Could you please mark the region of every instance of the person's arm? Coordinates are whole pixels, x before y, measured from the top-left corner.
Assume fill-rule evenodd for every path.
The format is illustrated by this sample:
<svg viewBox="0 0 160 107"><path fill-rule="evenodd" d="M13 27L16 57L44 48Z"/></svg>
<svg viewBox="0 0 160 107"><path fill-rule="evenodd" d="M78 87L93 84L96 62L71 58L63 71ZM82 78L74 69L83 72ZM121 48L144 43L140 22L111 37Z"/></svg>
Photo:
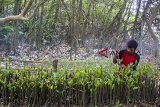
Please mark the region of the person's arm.
<svg viewBox="0 0 160 107"><path fill-rule="evenodd" d="M117 59L122 59L122 55L125 50L121 50L120 52L115 54L113 59L113 63L117 63Z"/></svg>
<svg viewBox="0 0 160 107"><path fill-rule="evenodd" d="M113 58L113 62L114 64L117 63L118 55L119 54L115 53Z"/></svg>
<svg viewBox="0 0 160 107"><path fill-rule="evenodd" d="M136 62L134 63L133 70L136 70L137 64L138 66L140 59L140 57L137 53L136 55Z"/></svg>

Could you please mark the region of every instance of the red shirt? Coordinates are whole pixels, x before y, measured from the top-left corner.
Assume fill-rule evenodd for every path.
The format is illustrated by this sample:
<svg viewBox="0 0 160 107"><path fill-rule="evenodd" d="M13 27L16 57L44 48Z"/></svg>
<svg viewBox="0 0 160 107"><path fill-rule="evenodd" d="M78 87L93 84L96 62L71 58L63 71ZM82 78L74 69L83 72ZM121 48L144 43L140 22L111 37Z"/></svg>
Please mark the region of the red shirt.
<svg viewBox="0 0 160 107"><path fill-rule="evenodd" d="M129 54L127 50L121 50L119 54L119 59L123 59L122 60L121 64L125 64L123 65L128 66L130 64L134 64L135 65L134 68L135 69L139 62L140 58L140 57L137 53Z"/></svg>

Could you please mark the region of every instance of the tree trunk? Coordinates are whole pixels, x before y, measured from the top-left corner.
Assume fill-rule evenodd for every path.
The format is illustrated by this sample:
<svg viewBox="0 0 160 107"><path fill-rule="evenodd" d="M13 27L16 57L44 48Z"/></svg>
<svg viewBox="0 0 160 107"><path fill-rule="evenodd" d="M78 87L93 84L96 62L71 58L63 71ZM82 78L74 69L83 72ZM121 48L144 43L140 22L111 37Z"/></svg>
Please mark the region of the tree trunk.
<svg viewBox="0 0 160 107"><path fill-rule="evenodd" d="M156 37L155 33L154 33L150 24L148 22L147 24L148 28L148 32L149 32L154 41L154 52L153 50L154 53L153 54L155 58L158 58L159 56L159 42L158 37Z"/></svg>
<svg viewBox="0 0 160 107"><path fill-rule="evenodd" d="M74 38L75 34L75 0L72 0L72 11L71 22L70 20L71 25L70 29L71 33L69 36L70 36L71 46L70 56L70 60L72 60L72 54L74 53L72 53L74 49L75 40L74 42L74 40L75 36Z"/></svg>
<svg viewBox="0 0 160 107"><path fill-rule="evenodd" d="M14 31L11 43L11 50L15 52L13 53L16 53L16 50L18 46L18 42L19 28L18 23L16 20L14 23ZM15 15L19 14L21 2L21 0L15 0L14 9L14 15Z"/></svg>
<svg viewBox="0 0 160 107"><path fill-rule="evenodd" d="M142 0L138 0L137 3L137 10L135 18L133 31L132 34L132 39L134 39L138 40L139 38L138 37L140 36L137 36L138 35L137 31L137 27L138 27L141 25L138 23L138 19L141 5ZM139 31L140 33L140 30ZM135 34L136 32L136 35ZM139 25L139 26L138 26L138 25Z"/></svg>
<svg viewBox="0 0 160 107"><path fill-rule="evenodd" d="M57 0L56 3L56 10L54 20L54 24L56 24L58 19L59 13L60 1L61 0Z"/></svg>
<svg viewBox="0 0 160 107"><path fill-rule="evenodd" d="M4 0L1 0L0 3L0 13L3 12L4 8L5 4L4 6Z"/></svg>
<svg viewBox="0 0 160 107"><path fill-rule="evenodd" d="M82 32L82 37L81 42L82 40L82 46L85 46L85 42L87 38L87 32L86 34L87 30L87 26L89 19L90 13L92 2L92 0L90 0L90 2L87 13L85 19Z"/></svg>
<svg viewBox="0 0 160 107"><path fill-rule="evenodd" d="M155 58L159 57L159 42L158 38L155 34L152 28L152 24L155 19L156 15L157 17L157 12L158 12L160 8L160 4L159 4L155 7L154 11L150 14L150 18L148 21L146 17L144 18L148 27L148 31L153 39L154 41L154 53L153 53Z"/></svg>
<svg viewBox="0 0 160 107"><path fill-rule="evenodd" d="M58 59L54 59L56 60L53 60L53 68L54 70L52 71L57 72L58 68Z"/></svg>

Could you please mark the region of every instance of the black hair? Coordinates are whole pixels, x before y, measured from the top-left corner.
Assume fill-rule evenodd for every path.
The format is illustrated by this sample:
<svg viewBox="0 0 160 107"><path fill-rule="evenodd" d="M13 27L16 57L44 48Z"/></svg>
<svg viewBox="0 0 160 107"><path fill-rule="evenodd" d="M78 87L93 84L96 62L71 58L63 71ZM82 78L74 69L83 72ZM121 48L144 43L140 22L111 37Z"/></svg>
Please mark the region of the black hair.
<svg viewBox="0 0 160 107"><path fill-rule="evenodd" d="M138 47L138 43L134 40L130 40L129 42L128 40L127 46L128 48L132 48L136 49Z"/></svg>

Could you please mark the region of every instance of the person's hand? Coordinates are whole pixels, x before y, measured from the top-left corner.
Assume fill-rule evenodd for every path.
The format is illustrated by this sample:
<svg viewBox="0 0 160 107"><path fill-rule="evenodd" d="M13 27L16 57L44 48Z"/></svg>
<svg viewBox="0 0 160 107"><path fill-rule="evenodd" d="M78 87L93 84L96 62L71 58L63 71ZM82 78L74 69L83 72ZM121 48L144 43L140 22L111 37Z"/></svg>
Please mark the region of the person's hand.
<svg viewBox="0 0 160 107"><path fill-rule="evenodd" d="M121 64L122 69L123 68L127 68L128 67L123 64Z"/></svg>
<svg viewBox="0 0 160 107"><path fill-rule="evenodd" d="M113 63L117 63L118 55L119 54L114 54L113 61Z"/></svg>
<svg viewBox="0 0 160 107"><path fill-rule="evenodd" d="M114 59L117 59L118 57L118 53L114 53Z"/></svg>

